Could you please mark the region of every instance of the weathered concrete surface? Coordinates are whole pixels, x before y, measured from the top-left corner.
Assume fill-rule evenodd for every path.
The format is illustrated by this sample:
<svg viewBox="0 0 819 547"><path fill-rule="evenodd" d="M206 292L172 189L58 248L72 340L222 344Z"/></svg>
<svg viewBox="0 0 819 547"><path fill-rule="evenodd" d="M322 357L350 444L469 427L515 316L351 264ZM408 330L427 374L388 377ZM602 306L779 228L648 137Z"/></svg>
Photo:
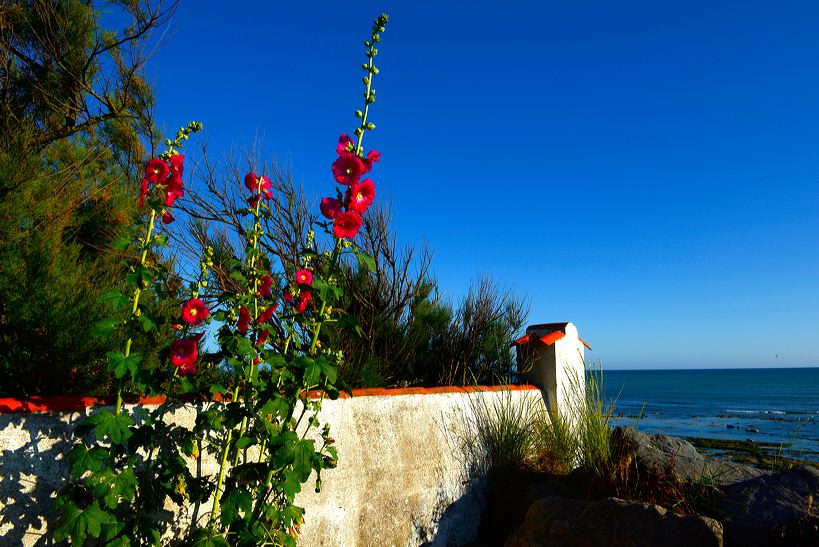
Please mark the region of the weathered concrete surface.
<svg viewBox="0 0 819 547"><path fill-rule="evenodd" d="M339 451L339 467L323 472L323 491L316 495L312 477L296 501L307 510L300 543L309 546L441 545L469 543L476 535L485 487L483 476L485 455L475 442L474 424L481 409L499 397L540 397L539 390L460 392L357 397L324 402L321 420L329 423ZM48 543L48 523L55 521L51 503L66 474L65 455L71 448L71 430L85 413L0 414L0 544L44 545ZM171 419L191 426L196 415L192 406L179 409ZM202 455L203 474L213 474L218 470L215 459ZM188 514L172 517L180 528L193 516L193 507ZM200 507L194 516L202 520L207 514L208 507Z"/></svg>

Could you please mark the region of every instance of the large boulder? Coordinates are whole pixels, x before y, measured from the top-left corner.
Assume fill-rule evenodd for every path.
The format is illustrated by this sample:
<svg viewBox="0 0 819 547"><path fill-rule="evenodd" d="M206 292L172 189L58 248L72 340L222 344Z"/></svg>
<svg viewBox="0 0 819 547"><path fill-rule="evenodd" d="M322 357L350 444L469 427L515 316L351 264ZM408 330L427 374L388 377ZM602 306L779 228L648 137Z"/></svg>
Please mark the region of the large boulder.
<svg viewBox="0 0 819 547"><path fill-rule="evenodd" d="M717 507L725 526L726 545L739 546L800 545L816 547L819 543L819 471L813 467L800 466L790 470L775 474L766 474L725 487L723 498Z"/></svg>
<svg viewBox="0 0 819 547"><path fill-rule="evenodd" d="M710 483L716 485L726 485L761 475L761 471L748 466L709 457L700 454L694 446L686 440L662 434L646 434L629 427L618 427L612 430L612 441L619 450L632 453L636 466L643 472L656 476L673 476L678 482L686 484Z"/></svg>
<svg viewBox="0 0 819 547"><path fill-rule="evenodd" d="M580 500L555 497L548 497L536 501L530 508L522 525L506 542L506 547L542 546L595 547L604 545L611 547L652 547L660 545L667 547L711 546L718 547L723 546L722 525L715 520L700 516L679 516L660 506L611 498L588 502Z"/></svg>

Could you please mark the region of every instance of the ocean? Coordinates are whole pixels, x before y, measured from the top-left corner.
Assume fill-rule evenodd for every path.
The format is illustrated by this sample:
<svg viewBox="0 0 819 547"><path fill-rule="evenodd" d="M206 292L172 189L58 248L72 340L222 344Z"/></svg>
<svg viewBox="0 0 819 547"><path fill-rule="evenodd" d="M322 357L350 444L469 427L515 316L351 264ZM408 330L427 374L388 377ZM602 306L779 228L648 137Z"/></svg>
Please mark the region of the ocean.
<svg viewBox="0 0 819 547"><path fill-rule="evenodd" d="M632 425L641 431L651 433L662 432L673 436L769 443L801 459L819 461L819 368L782 368L774 369L651 370L602 371L606 402L614 402L612 425Z"/></svg>

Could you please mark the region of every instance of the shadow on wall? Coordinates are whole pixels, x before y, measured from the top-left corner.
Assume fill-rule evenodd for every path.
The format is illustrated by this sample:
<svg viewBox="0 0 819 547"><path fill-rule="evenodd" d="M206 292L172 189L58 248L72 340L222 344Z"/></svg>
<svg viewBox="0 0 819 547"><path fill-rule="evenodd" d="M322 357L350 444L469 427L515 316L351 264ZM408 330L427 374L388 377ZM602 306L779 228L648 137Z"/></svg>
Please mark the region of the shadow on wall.
<svg viewBox="0 0 819 547"><path fill-rule="evenodd" d="M72 446L71 431L82 414L72 414L61 420L63 427L55 428L55 416L50 413L24 414L0 414L0 430L4 433L0 447L0 534L3 538L3 545L46 545L50 543L47 524L56 518L53 508L53 500L67 475L67 462L65 456Z"/></svg>

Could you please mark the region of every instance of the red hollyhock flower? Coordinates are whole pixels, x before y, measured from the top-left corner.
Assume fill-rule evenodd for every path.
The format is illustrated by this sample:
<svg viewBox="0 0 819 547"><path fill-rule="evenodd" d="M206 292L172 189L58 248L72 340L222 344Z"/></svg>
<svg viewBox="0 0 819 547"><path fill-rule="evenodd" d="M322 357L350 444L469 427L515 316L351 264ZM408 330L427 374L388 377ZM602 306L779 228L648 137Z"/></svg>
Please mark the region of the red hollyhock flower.
<svg viewBox="0 0 819 547"><path fill-rule="evenodd" d="M251 208L255 208L257 204L261 198L261 194L254 194L254 195L247 199L248 203Z"/></svg>
<svg viewBox="0 0 819 547"><path fill-rule="evenodd" d="M259 347L265 344L269 336L270 332L265 330L257 333L257 340L255 346Z"/></svg>
<svg viewBox="0 0 819 547"><path fill-rule="evenodd" d="M333 233L336 238L346 238L351 239L355 237L359 231L362 224L362 220L359 214L354 211L348 211L339 214L334 221L333 229Z"/></svg>
<svg viewBox="0 0 819 547"><path fill-rule="evenodd" d="M184 155L180 155L176 154L170 158L170 170L171 174L181 177L184 171Z"/></svg>
<svg viewBox="0 0 819 547"><path fill-rule="evenodd" d="M310 291L302 291L299 297L294 310L298 313L303 313L306 309L308 305L312 298Z"/></svg>
<svg viewBox="0 0 819 547"><path fill-rule="evenodd" d="M141 187L139 203L139 207L142 207L144 204L144 200L147 196L149 192L149 184L147 179L143 178L141 182Z"/></svg>
<svg viewBox="0 0 819 547"><path fill-rule="evenodd" d="M174 366L178 367L191 366L195 366L198 355L198 339L179 339L172 343L169 359Z"/></svg>
<svg viewBox="0 0 819 547"><path fill-rule="evenodd" d="M339 137L336 151L337 155L341 156L345 154L350 152L354 146L354 142L347 134L343 134Z"/></svg>
<svg viewBox="0 0 819 547"><path fill-rule="evenodd" d="M380 152L374 151L369 151L367 158L363 160L363 163L367 172L372 170L373 163L379 162L381 157Z"/></svg>
<svg viewBox="0 0 819 547"><path fill-rule="evenodd" d="M165 202L165 206L168 207L172 206L176 199L183 196L184 192L182 180L179 175L171 174L166 181L164 189L166 197Z"/></svg>
<svg viewBox="0 0 819 547"><path fill-rule="evenodd" d="M162 216L162 222L165 224L169 224L173 222L174 222L175 218L170 212L164 212Z"/></svg>
<svg viewBox="0 0 819 547"><path fill-rule="evenodd" d="M284 300L289 303L290 301L291 303L293 299L293 295L290 288L286 288L282 296Z"/></svg>
<svg viewBox="0 0 819 547"><path fill-rule="evenodd" d="M342 184L349 185L356 183L366 171L363 161L356 155L351 153L347 153L338 158L332 165L332 172L336 181Z"/></svg>
<svg viewBox="0 0 819 547"><path fill-rule="evenodd" d="M260 315L257 320L257 324L263 324L271 320L273 316L277 309L277 305L276 304L267 307Z"/></svg>
<svg viewBox="0 0 819 547"><path fill-rule="evenodd" d="M357 212L362 215L373 202L375 195L374 182L370 179L366 179L351 186L347 191L345 197L345 204L348 210Z"/></svg>
<svg viewBox="0 0 819 547"><path fill-rule="evenodd" d="M263 297L271 297L271 287L273 283L273 278L269 275L265 275L262 279L258 290L258 294Z"/></svg>
<svg viewBox="0 0 819 547"><path fill-rule="evenodd" d="M312 283L313 276L311 272L306 269L302 269L297 271L295 275L297 284L302 285L310 286Z"/></svg>
<svg viewBox="0 0 819 547"><path fill-rule="evenodd" d="M184 365L179 369L179 373L181 376L194 375L197 371L195 363L194 363Z"/></svg>
<svg viewBox="0 0 819 547"><path fill-rule="evenodd" d="M209 315L209 311L202 300L198 298L194 298L189 300L182 305L182 317L185 322L193 326L197 326L203 322Z"/></svg>
<svg viewBox="0 0 819 547"><path fill-rule="evenodd" d="M248 330L248 327L250 319L250 314L245 306L241 306L239 312L239 316L237 324L237 330L242 334L246 334Z"/></svg>
<svg viewBox="0 0 819 547"><path fill-rule="evenodd" d="M321 199L320 208L322 215L329 219L334 219L338 215L341 210L341 204L339 200L334 198L326 197Z"/></svg>
<svg viewBox="0 0 819 547"><path fill-rule="evenodd" d="M261 179L260 190L265 199L271 199L272 197L271 187L271 183L270 179L266 176L262 176Z"/></svg>
<svg viewBox="0 0 819 547"><path fill-rule="evenodd" d="M255 192L257 188L258 184L258 179L255 173L250 172L245 175L244 180L245 185L250 191Z"/></svg>
<svg viewBox="0 0 819 547"><path fill-rule="evenodd" d="M162 159L154 158L145 163L145 178L149 184L163 184L168 176L170 170L167 164Z"/></svg>

